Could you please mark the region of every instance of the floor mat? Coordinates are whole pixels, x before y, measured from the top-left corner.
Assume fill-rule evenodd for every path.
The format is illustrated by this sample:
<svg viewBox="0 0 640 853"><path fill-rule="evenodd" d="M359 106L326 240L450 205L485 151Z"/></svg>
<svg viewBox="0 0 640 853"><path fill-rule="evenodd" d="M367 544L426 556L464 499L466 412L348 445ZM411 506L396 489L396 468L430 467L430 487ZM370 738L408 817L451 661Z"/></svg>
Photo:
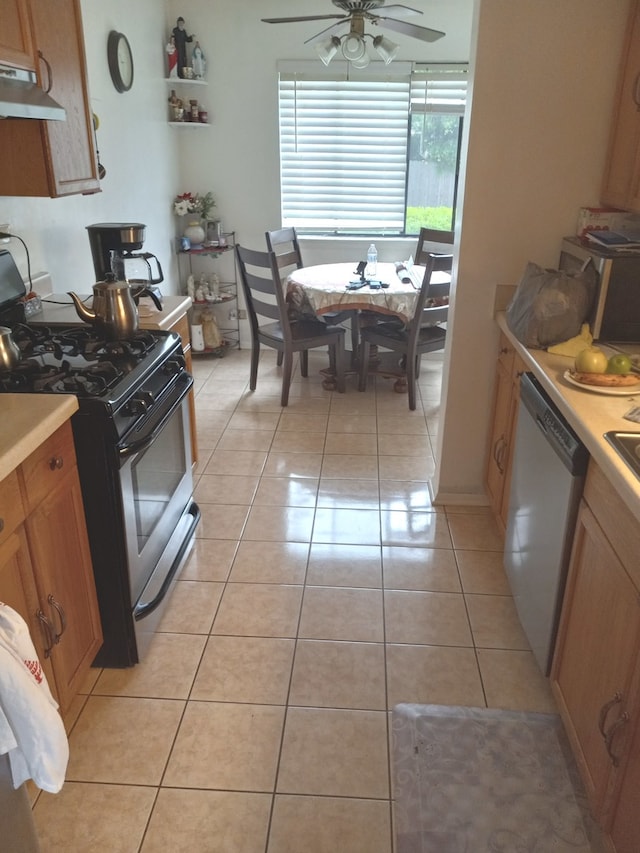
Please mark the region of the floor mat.
<svg viewBox="0 0 640 853"><path fill-rule="evenodd" d="M432 705L399 704L393 709L393 774L396 853L538 853L603 853L604 848L598 831L587 811L586 800L562 725L558 715Z"/></svg>

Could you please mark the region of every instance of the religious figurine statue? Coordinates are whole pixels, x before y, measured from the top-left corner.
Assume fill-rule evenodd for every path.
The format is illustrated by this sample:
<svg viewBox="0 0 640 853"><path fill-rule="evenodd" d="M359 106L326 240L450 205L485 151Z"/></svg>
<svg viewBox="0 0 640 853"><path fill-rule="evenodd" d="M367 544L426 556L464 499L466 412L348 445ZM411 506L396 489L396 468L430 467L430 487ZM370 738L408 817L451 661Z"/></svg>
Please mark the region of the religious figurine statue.
<svg viewBox="0 0 640 853"><path fill-rule="evenodd" d="M192 65L194 77L197 79L204 79L205 74L206 61L198 40L196 40L192 55Z"/></svg>
<svg viewBox="0 0 640 853"><path fill-rule="evenodd" d="M185 72L184 70L187 66L187 61L186 44L192 42L194 38L194 34L188 35L185 29L185 21L183 17L177 17L176 26L172 32L177 53L177 65L178 75L181 79L185 77Z"/></svg>
<svg viewBox="0 0 640 853"><path fill-rule="evenodd" d="M178 78L178 55L175 43L175 37L172 35L166 46L167 59L168 63L168 78Z"/></svg>

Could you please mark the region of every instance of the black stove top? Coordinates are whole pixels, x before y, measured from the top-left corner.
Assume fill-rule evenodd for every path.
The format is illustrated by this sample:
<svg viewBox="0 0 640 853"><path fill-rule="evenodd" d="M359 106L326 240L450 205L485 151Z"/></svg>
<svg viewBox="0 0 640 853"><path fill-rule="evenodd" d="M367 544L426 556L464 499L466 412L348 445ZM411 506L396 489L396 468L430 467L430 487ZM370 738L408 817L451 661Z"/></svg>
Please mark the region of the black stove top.
<svg viewBox="0 0 640 853"><path fill-rule="evenodd" d="M12 336L20 351L21 359L14 369L0 373L0 391L13 393L26 392L71 393L83 397L102 397L112 394L144 360L154 361L153 352L163 339L151 332L140 331L125 341L107 341L92 327L84 325L61 329L54 329L17 324L12 327ZM115 396L120 396L123 390L118 390Z"/></svg>
<svg viewBox="0 0 640 853"><path fill-rule="evenodd" d="M139 330L125 340L106 341L97 327L82 323L67 327L32 326L22 322L7 323L6 317L0 317L9 328L20 351L20 359L14 368L0 371L0 393L61 393L77 395L79 407L78 416L96 417L119 440L151 414L154 404L168 394L185 367L179 336L175 333L161 330Z"/></svg>

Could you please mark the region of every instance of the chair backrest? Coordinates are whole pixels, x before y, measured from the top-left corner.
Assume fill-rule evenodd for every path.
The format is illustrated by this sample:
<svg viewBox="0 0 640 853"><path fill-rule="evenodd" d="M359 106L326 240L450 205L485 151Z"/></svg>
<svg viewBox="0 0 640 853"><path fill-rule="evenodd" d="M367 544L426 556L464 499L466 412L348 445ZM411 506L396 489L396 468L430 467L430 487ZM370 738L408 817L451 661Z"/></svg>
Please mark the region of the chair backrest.
<svg viewBox="0 0 640 853"><path fill-rule="evenodd" d="M434 273L441 273L450 274L452 269L453 256L449 254L427 253L424 257L423 263L425 267L425 271L414 315L409 325L410 332L418 331L420 327L437 325L446 321L448 314L448 299L450 291L450 279L445 275L445 280L440 282L434 280Z"/></svg>
<svg viewBox="0 0 640 853"><path fill-rule="evenodd" d="M414 262L419 265L425 265L425 258L428 253L434 253L434 248L432 244L453 245L454 241L454 231L444 231L435 229L421 228L418 241Z"/></svg>
<svg viewBox="0 0 640 853"><path fill-rule="evenodd" d="M259 317L280 321L285 339L289 338L291 334L285 296L280 280L280 275L275 253L252 250L236 244L236 254L252 335L257 338L260 326Z"/></svg>
<svg viewBox="0 0 640 853"><path fill-rule="evenodd" d="M266 231L265 235L268 251L275 253L278 267L281 271L291 267L299 268L303 267L301 252L295 228L291 227L286 227L278 230Z"/></svg>

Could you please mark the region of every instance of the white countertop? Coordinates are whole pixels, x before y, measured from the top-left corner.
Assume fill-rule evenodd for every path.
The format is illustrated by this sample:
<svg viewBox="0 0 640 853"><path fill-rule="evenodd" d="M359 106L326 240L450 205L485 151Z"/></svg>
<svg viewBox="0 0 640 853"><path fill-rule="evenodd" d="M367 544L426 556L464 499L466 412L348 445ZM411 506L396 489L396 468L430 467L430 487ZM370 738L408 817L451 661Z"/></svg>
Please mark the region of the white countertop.
<svg viewBox="0 0 640 853"><path fill-rule="evenodd" d="M634 516L640 521L640 481L629 467L603 437L605 432L613 430L635 432L640 432L640 425L624 419L623 415L635 405L640 405L640 385L637 393L623 396L610 396L576 388L563 377L564 372L573 366L574 358L549 354L544 350L528 349L517 341L507 327L505 315L502 311L496 317L500 329L513 344L522 359L541 382L550 397L586 446L590 455L606 475Z"/></svg>
<svg viewBox="0 0 640 853"><path fill-rule="evenodd" d="M78 400L74 395L42 394L1 394L0 399L0 482L14 470L64 423L69 419L78 408Z"/></svg>

